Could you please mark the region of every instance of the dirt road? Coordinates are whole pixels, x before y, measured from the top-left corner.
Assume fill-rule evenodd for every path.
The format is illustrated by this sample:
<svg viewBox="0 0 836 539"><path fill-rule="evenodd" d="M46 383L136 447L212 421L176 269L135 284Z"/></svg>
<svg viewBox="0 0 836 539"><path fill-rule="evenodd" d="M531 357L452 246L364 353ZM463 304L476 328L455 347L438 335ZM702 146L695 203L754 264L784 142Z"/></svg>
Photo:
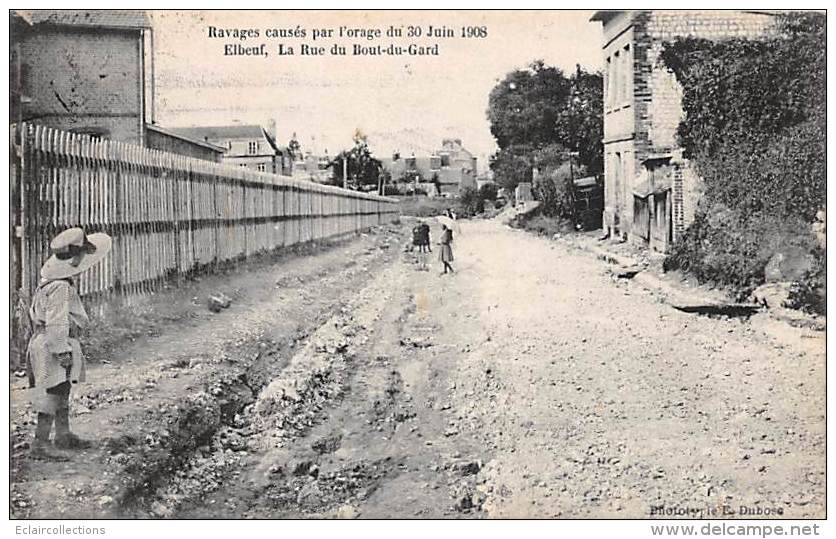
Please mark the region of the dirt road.
<svg viewBox="0 0 836 539"><path fill-rule="evenodd" d="M131 504L96 491L80 503L138 516L235 518L330 517L355 518L652 517L723 516L824 517L825 503L824 333L779 326L761 313L749 319L712 318L679 312L653 298L633 282L613 280L602 263L587 254L486 221L465 222L455 242L456 275L439 276L436 259L430 272L417 271L410 255L381 257L379 269L335 306L315 324L294 350L281 352L261 384L198 443L184 446L184 457L155 472L159 479ZM269 350L288 326L269 322L283 320L279 307L261 315L269 338L260 343ZM33 488L31 480L20 488L42 516L50 514L40 497L48 490ZM330 280L321 295L332 294ZM112 473L132 473L124 467Z"/></svg>

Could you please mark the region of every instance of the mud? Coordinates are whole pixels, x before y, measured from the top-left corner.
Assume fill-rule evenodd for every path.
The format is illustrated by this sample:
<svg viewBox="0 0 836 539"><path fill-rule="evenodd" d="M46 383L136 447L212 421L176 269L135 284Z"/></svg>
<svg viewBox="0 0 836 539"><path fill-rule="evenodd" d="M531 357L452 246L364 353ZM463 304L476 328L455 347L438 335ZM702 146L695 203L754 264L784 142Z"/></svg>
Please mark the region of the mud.
<svg viewBox="0 0 836 539"><path fill-rule="evenodd" d="M464 223L456 241L456 274L417 271L417 260L391 238L365 237L354 247L356 256L337 271L320 261L299 274L284 272L281 290L293 283L293 295L270 295L249 306L233 332L220 326L204 327L196 337L207 339L215 330L222 347L196 345L190 353L163 358L134 381L93 387L78 399L92 407L84 416L116 422L106 456L88 455L97 472L78 458L68 467L28 472L16 483L12 503L32 503L18 514L106 514L111 504L124 514L163 518L649 518L658 506L779 508L784 519L824 516L824 333L789 327L763 315L714 317L681 312L651 296L634 280L614 279L605 264L586 254L488 222ZM114 499L108 488L118 484L133 495ZM173 335L174 342L188 342L190 335Z"/></svg>

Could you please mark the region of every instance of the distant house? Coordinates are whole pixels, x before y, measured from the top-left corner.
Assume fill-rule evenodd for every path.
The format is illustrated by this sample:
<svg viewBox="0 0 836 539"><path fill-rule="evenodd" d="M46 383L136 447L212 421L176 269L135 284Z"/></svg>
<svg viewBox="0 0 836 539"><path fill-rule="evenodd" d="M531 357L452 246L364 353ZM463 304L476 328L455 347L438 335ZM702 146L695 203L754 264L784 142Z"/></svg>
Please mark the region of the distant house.
<svg viewBox="0 0 836 539"><path fill-rule="evenodd" d="M330 166L331 161L326 149L324 155L315 155L309 151L304 154L300 160L298 155L294 162L292 172L294 178L310 181L317 183L329 183L332 178L333 172Z"/></svg>
<svg viewBox="0 0 836 539"><path fill-rule="evenodd" d="M476 172L477 160L470 152L463 147L461 139L450 139L442 139L442 146L430 155L415 156L414 154L407 156L398 155L381 159L384 169L388 171L394 180L419 174L424 183L424 187L431 195L436 194L433 179L437 179L442 194L456 193L465 188L476 188Z"/></svg>
<svg viewBox="0 0 836 539"><path fill-rule="evenodd" d="M153 120L153 63L151 51L151 23L144 11L126 10L18 10L11 13L11 51L12 121L28 121L68 131L143 145L145 137L145 124Z"/></svg>
<svg viewBox="0 0 836 539"><path fill-rule="evenodd" d="M193 140L203 141L224 149L223 163L269 173L292 176L292 163L293 159L288 149L277 144L274 137L262 126L254 125L238 125L174 128L168 129L174 133Z"/></svg>
<svg viewBox="0 0 836 539"><path fill-rule="evenodd" d="M757 38L769 32L774 23L774 15L766 12L744 11L717 11L656 10L652 11L597 11L590 20L603 23L604 89L604 179L605 197L604 226L613 237L624 237L663 252L683 232L693 219L701 191L701 181L677 147L676 130L683 114L681 103L682 89L672 73L661 64L659 58L664 42L687 36L714 39L737 37Z"/></svg>

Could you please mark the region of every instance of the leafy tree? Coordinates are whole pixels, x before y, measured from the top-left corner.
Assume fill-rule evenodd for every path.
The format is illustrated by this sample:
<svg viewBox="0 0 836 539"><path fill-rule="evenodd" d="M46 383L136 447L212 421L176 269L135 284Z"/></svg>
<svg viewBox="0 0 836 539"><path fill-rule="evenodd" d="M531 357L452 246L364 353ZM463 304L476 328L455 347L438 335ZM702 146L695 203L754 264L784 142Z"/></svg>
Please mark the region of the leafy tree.
<svg viewBox="0 0 836 539"><path fill-rule="evenodd" d="M343 170L347 170L348 179L347 184L349 188L358 190L365 186L377 186L382 167L382 163L371 154L365 137L357 131L354 138L354 147L350 150L340 152L329 164L335 185L343 186Z"/></svg>
<svg viewBox="0 0 836 539"><path fill-rule="evenodd" d="M569 160L571 150L578 153L573 166L586 169L589 174L597 174L603 171L603 82L600 73L589 73L578 67L571 76L566 76L559 68L547 66L541 61L535 61L525 69L512 71L491 91L487 115L499 149L491 158L490 166L497 184L512 191L520 181L530 181L534 166L547 173Z"/></svg>
<svg viewBox="0 0 836 539"><path fill-rule="evenodd" d="M501 150L516 145L535 147L557 141L557 122L561 112L566 107L571 91L570 81L559 68L546 66L541 59L533 62L525 69L512 71L506 75L505 79L496 85L491 92L489 98L488 118L491 125L491 131Z"/></svg>
<svg viewBox="0 0 836 539"><path fill-rule="evenodd" d="M502 187L512 192L520 182L526 181L530 181L532 174L532 162L530 156L531 148L526 146L512 146L507 148L498 150L495 154L491 156L489 165L494 174L495 181Z"/></svg>

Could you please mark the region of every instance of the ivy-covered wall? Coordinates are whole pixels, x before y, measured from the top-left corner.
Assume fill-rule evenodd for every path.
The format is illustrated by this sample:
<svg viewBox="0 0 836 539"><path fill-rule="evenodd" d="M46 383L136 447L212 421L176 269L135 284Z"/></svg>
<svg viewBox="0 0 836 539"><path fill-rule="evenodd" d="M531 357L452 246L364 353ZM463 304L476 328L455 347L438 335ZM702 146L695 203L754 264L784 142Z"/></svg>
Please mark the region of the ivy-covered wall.
<svg viewBox="0 0 836 539"><path fill-rule="evenodd" d="M826 98L825 15L813 13L780 15L777 32L771 37L757 40L742 38L720 41L684 37L665 44L660 59L672 70L683 89L682 104L685 115L677 130L677 142L704 181L704 196L694 221L675 245L666 266L687 269L700 278L749 290L766 280L765 267L778 254L809 257L809 267L823 264L824 254L812 236L811 225L826 202Z"/></svg>

